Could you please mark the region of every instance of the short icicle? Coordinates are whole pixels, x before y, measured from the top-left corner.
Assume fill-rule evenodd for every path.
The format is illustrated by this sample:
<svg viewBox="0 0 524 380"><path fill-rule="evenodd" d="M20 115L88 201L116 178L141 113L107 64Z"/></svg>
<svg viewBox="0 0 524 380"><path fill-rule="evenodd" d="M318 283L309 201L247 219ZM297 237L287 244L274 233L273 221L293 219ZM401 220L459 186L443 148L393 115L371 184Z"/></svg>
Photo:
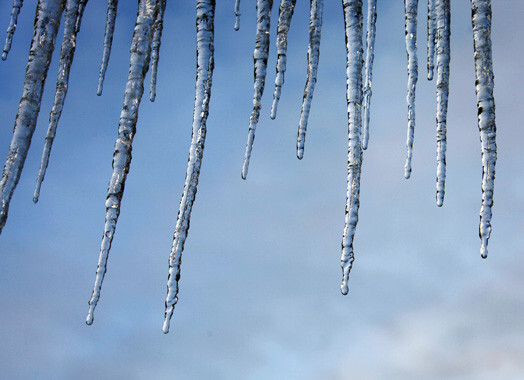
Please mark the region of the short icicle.
<svg viewBox="0 0 524 380"><path fill-rule="evenodd" d="M158 69L159 55L163 26L163 22L166 5L166 0L159 0L160 2L159 10L154 25L154 33L152 42L151 63L151 71L150 94L150 101L154 103L156 96L157 70Z"/></svg>
<svg viewBox="0 0 524 380"><path fill-rule="evenodd" d="M343 274L341 288L341 293L345 295L349 292L348 280L354 259L353 242L358 219L361 168L362 162L361 127L362 79L363 58L362 29L363 18L362 11L362 0L342 0L345 24L347 63L346 69L347 81L346 85L347 93L348 133L349 139L348 160L347 195L346 201L345 224L342 242L342 248L341 265Z"/></svg>
<svg viewBox="0 0 524 380"><path fill-rule="evenodd" d="M267 63L269 52L269 41L270 19L273 0L257 0L257 29L255 47L253 58L254 60L254 85L253 108L250 120L247 144L246 143L245 157L241 174L242 179L246 180L255 136L255 133L259 117L261 106L261 99L263 94L267 69Z"/></svg>
<svg viewBox="0 0 524 380"><path fill-rule="evenodd" d="M447 123L447 115L449 88L450 47L450 0L436 0L437 40L437 45L436 49L437 55L437 110L436 114L437 128L437 167L436 200L437 206L442 207L444 201L446 172L446 153L447 143L446 139Z"/></svg>
<svg viewBox="0 0 524 380"><path fill-rule="evenodd" d="M10 201L19 180L35 129L40 108L43 89L55 44L62 13L65 5L65 0L39 0L37 5L33 38L32 38L26 72L23 95L20 101L13 132L13 136L6 160L2 176L0 180L0 233L5 225L7 218Z"/></svg>
<svg viewBox="0 0 524 380"><path fill-rule="evenodd" d="M495 109L494 96L494 79L492 59L491 36L491 0L471 0L476 79L476 88L478 115L478 125L481 141L483 173L482 180L482 204L480 212L480 222L479 233L481 241L481 257L486 259L488 254L487 247L492 228L491 223L495 174L495 168L497 156L496 139Z"/></svg>
<svg viewBox="0 0 524 380"><path fill-rule="evenodd" d="M16 29L18 16L23 5L23 0L13 0L13 4L11 13L10 22L7 30L5 43L2 55L2 60L6 60L11 48L13 36Z"/></svg>
<svg viewBox="0 0 524 380"><path fill-rule="evenodd" d="M427 51L427 68L428 72L427 77L428 80L432 80L434 75L434 61L435 49L436 29L436 25L435 0L428 0L428 6L427 29L428 42Z"/></svg>
<svg viewBox="0 0 524 380"><path fill-rule="evenodd" d="M365 71L365 79L363 93L363 129L362 146L364 150L367 149L369 140L370 105L372 93L371 85L372 81L372 73L374 57L374 52L376 29L377 9L376 11L377 0L368 0L367 28L366 37L366 48Z"/></svg>
<svg viewBox="0 0 524 380"><path fill-rule="evenodd" d="M117 224L126 178L130 168L132 144L136 129L139 108L144 89L144 78L148 70L151 50L151 42L153 31L153 25L158 9L156 0L140 0L138 6L139 7L130 50L130 64L128 77L118 129L118 137L115 144L112 164L113 168L113 173L109 183L105 205L106 209L105 223L94 287L89 304L89 310L86 320L86 324L91 325L94 318L93 314L100 296L101 287L106 271L108 257Z"/></svg>
<svg viewBox="0 0 524 380"><path fill-rule="evenodd" d="M277 59L275 87L272 106L270 116L273 120L276 118L277 109L282 87L284 83L284 77L286 69L287 37L296 2L296 0L281 0L278 23L277 34L277 42L276 42L278 58Z"/></svg>
<svg viewBox="0 0 524 380"><path fill-rule="evenodd" d="M108 0L108 4L107 11L105 31L104 38L103 55L101 63L97 93L98 96L102 95L103 89L103 84L110 56L111 50L117 12L118 0Z"/></svg>
<svg viewBox="0 0 524 380"><path fill-rule="evenodd" d="M234 30L237 31L239 30L240 16L241 16L240 9L240 0L236 0L235 3L234 9L235 17L235 21Z"/></svg>
<svg viewBox="0 0 524 380"><path fill-rule="evenodd" d="M409 179L411 175L412 167L413 145L415 125L415 102L416 86L418 78L417 42L417 16L418 0L405 0L405 39L408 63L408 77L407 94L408 116L408 125L406 146L407 148L407 156L405 166L405 178Z"/></svg>
<svg viewBox="0 0 524 380"><path fill-rule="evenodd" d="M309 114L314 90L317 79L317 75L319 59L319 51L321 35L323 8L323 0L310 0L310 33L308 53L308 64L306 85L305 86L301 111L297 136L297 159L303 159L305 140Z"/></svg>
<svg viewBox="0 0 524 380"><path fill-rule="evenodd" d="M179 290L178 283L180 276L180 270L182 254L189 227L192 207L196 195L198 182L202 161L206 132L206 121L208 116L214 63L214 22L215 0L197 0L197 72L191 143L183 193L181 198L169 261L169 273L167 285L168 294L165 303L165 317L162 331L167 334L170 328L170 320L178 299L177 295Z"/></svg>
<svg viewBox="0 0 524 380"><path fill-rule="evenodd" d="M80 13L87 2L86 0L67 0L66 3L64 21L64 34L61 48L58 74L54 102L49 119L49 125L45 139L45 143L33 199L34 204L38 202L41 186L44 179L49 161L52 146L67 93L69 75L76 46L76 37L80 27L81 19Z"/></svg>

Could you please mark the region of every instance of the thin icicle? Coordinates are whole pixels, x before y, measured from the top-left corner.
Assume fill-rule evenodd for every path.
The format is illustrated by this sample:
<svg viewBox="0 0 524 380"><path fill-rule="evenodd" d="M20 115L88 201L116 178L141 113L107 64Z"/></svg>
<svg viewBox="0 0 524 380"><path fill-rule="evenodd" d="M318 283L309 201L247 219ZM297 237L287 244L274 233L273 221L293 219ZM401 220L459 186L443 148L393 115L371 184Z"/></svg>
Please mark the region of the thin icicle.
<svg viewBox="0 0 524 380"><path fill-rule="evenodd" d="M372 93L371 87L372 79L372 72L374 56L374 52L376 28L377 10L376 11L377 0L368 0L368 5L366 43L365 77L365 81L363 93L363 139L362 143L363 149L367 149L368 146L369 136L370 106L370 101Z"/></svg>
<svg viewBox="0 0 524 380"><path fill-rule="evenodd" d="M245 180L247 176L251 154L261 107L261 99L263 94L267 69L267 63L269 51L269 37L271 9L273 4L273 0L257 0L257 29L255 47L253 58L254 60L254 85L253 108L251 116L245 153L245 158L242 170L241 177Z"/></svg>
<svg viewBox="0 0 524 380"><path fill-rule="evenodd" d="M151 43L153 32L153 25L158 8L156 0L139 0L139 7L130 50L130 64L128 77L118 129L118 137L115 144L112 166L113 172L107 192L105 224L102 239L99 259L94 287L89 304L89 310L86 321L89 326L93 323L93 313L99 299L102 284L106 271L107 261L120 211L121 200L123 195L126 177L129 171L131 159L132 143L135 133L139 107L144 89L144 78L148 70L151 50Z"/></svg>
<svg viewBox="0 0 524 380"><path fill-rule="evenodd" d="M405 0L405 38L408 63L408 74L407 97L408 113L407 148L407 156L405 166L405 179L410 178L412 167L413 144L415 125L415 100L416 86L418 78L417 41L417 16L418 0Z"/></svg>
<svg viewBox="0 0 524 380"><path fill-rule="evenodd" d="M446 140L447 122L447 116L449 85L450 47L450 0L436 0L437 39L437 45L436 49L437 55L437 111L436 115L437 125L437 171L436 198L437 206L441 207L443 204L445 192L446 164L446 152L447 144Z"/></svg>
<svg viewBox="0 0 524 380"><path fill-rule="evenodd" d="M473 33L474 41L477 103L478 113L478 126L481 140L483 172L482 183L482 204L480 212L480 222L479 233L481 240L481 257L486 258L488 254L487 247L492 228L491 223L495 174L495 168L497 156L496 139L495 107L493 94L494 88L494 79L492 59L491 36L491 0L471 0Z"/></svg>
<svg viewBox="0 0 524 380"><path fill-rule="evenodd" d="M40 107L43 89L56 40L56 37L64 7L65 0L58 1L54 0L39 0L37 5L34 32L31 44L25 78L23 95L20 101L13 132L13 136L0 182L0 234L6 222L10 200L19 180L35 128Z"/></svg>
<svg viewBox="0 0 524 380"><path fill-rule="evenodd" d="M348 151L348 169L345 226L342 241L342 249L341 264L343 275L341 287L341 293L345 295L349 292L348 280L354 259L353 242L358 219L360 184L360 179L362 160L361 129L362 80L363 55L362 32L363 17L362 12L362 0L342 0L345 24L347 63L346 71L347 79L347 101L349 146Z"/></svg>
<svg viewBox="0 0 524 380"><path fill-rule="evenodd" d="M235 21L234 30L237 31L239 30L239 25L241 13L240 12L240 0L236 0L235 3L234 9L235 17Z"/></svg>
<svg viewBox="0 0 524 380"><path fill-rule="evenodd" d="M86 0L67 0L66 3L64 21L64 34L61 48L58 74L54 102L49 119L49 124L45 140L45 144L33 198L34 203L38 202L41 185L44 179L49 160L51 149L67 93L70 69L75 51L76 43L76 36L79 30L81 21L80 8L81 2L85 7Z"/></svg>
<svg viewBox="0 0 524 380"><path fill-rule="evenodd" d="M13 4L11 14L10 20L10 24L7 30L5 43L2 55L2 60L6 60L9 52L11 48L13 36L16 29L17 24L17 20L20 10L23 5L23 0L13 0Z"/></svg>
<svg viewBox="0 0 524 380"><path fill-rule="evenodd" d="M316 83L319 58L319 50L322 24L323 0L310 0L310 33L308 53L308 62L307 79L304 91L303 99L297 137L297 158L302 160L304 152L304 146L308 120L314 89Z"/></svg>
<svg viewBox="0 0 524 380"><path fill-rule="evenodd" d="M166 0L160 0L159 10L154 25L154 32L152 44L151 61L151 72L150 95L150 101L154 102L156 95L157 71L159 59L159 53L160 49L162 32L163 28L163 21L166 5Z"/></svg>
<svg viewBox="0 0 524 380"><path fill-rule="evenodd" d="M427 56L427 64L428 74L427 76L428 80L432 80L434 75L434 59L435 51L436 29L436 21L435 4L435 0L428 0L428 9L427 32L428 37Z"/></svg>
<svg viewBox="0 0 524 380"><path fill-rule="evenodd" d="M277 42L276 42L278 58L277 59L276 74L275 87L270 117L275 120L279 100L281 93L281 89L284 83L284 76L286 69L287 37L296 2L296 0L281 0L278 23L277 34Z"/></svg>
<svg viewBox="0 0 524 380"><path fill-rule="evenodd" d="M214 22L215 0L198 0L197 5L197 72L191 143L185 182L177 219L169 261L169 273L167 285L168 292L165 304L165 317L163 327L163 333L169 333L170 321L176 304L178 300L178 283L180 276L181 259L185 241L187 237L190 221L192 206L196 195L199 175L201 167L206 133L206 121L208 116L214 63Z"/></svg>
<svg viewBox="0 0 524 380"><path fill-rule="evenodd" d="M76 24L76 29L77 33L79 32L84 11L88 0L79 0L78 12Z"/></svg>
<svg viewBox="0 0 524 380"><path fill-rule="evenodd" d="M118 0L108 0L107 14L105 30L104 39L104 44L103 55L100 69L99 80L97 91L97 95L100 96L103 90L103 84L110 56L115 25L115 21L117 13Z"/></svg>

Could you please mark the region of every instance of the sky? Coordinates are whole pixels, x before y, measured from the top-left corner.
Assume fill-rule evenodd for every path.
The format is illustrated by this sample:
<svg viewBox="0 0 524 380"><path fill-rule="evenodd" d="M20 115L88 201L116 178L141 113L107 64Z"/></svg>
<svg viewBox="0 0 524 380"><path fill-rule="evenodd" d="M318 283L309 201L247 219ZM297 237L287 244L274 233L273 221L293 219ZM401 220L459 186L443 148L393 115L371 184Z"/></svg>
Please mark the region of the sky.
<svg viewBox="0 0 524 380"><path fill-rule="evenodd" d="M478 230L482 173L476 103L470 2L452 0L450 96L449 100L446 196L443 208L436 207L435 81L426 81L426 4L419 2L419 73L412 179L403 177L407 120L406 90L407 76L402 1L379 1L369 147L363 159L359 221L354 243L355 255L348 296L340 295L340 246L344 224L347 166L347 131L344 24L340 1L325 1L318 77L308 127L304 160L296 160L295 145L307 64L309 2L298 0L289 35L287 71L276 121L269 118L275 77L277 1L272 12L271 45L265 95L247 182L240 178L253 95L253 55L256 13L253 1L242 1L240 31L234 32L234 0L217 2L215 25L215 66L203 166L182 263L179 298L168 335L162 333L169 253L184 180L191 132L195 78L195 1L167 2L155 103L143 96L133 148L133 156L102 294L92 327L85 324L103 229L106 191L129 63L129 49L136 13L136 2L121 1L103 96L96 95L106 10L105 2L92 0L87 6L77 44L68 94L38 205L31 202L54 93L59 53L54 51L36 131L0 240L0 376L11 379L299 379L303 380L410 379L523 379L524 373L524 173L522 163L524 129L520 127L524 78L521 72L524 2L506 0L493 2L493 48L498 156L489 258L481 260ZM25 0L8 60L0 63L0 157L6 157L22 89L37 0ZM0 28L8 28L11 1L0 1Z"/></svg>

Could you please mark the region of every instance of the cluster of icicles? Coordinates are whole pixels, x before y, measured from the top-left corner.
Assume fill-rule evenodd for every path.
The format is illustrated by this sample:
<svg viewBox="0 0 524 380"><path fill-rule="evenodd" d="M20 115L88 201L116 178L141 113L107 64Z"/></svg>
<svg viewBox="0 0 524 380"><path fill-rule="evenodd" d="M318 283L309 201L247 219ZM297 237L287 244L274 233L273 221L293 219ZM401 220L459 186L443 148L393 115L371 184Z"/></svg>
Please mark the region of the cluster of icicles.
<svg viewBox="0 0 524 380"><path fill-rule="evenodd" d="M54 104L51 111L42 160L33 201L37 202L49 159L50 152L68 88L68 79L86 0L38 0L35 25L26 72L23 93L16 118L12 140L0 183L0 232L5 224L10 200L18 182L36 125L43 90L61 18L64 12L64 30ZM130 165L132 144L137 122L138 110L144 89L144 77L151 66L150 100L154 101L159 54L166 0L139 0L138 11L130 52L130 66L113 158L113 172L106 197L106 216L94 289L89 304L87 324L92 324L94 310L99 299L109 252L116 228L125 182ZM364 57L363 32L363 0L342 0L342 9L345 19L348 129L349 140L346 215L342 243L342 294L348 294L348 277L354 260L353 243L358 218L360 181L363 152L368 146L369 136L371 86L377 12L377 0L368 0L366 49ZM169 271L163 331L167 333L177 299L182 251L188 232L191 210L195 198L203 154L214 64L214 26L215 0L196 0L197 72L191 143L186 178L169 259ZM480 214L481 255L485 259L491 228L491 213L496 156L496 135L491 44L491 0L471 0L479 127L482 151L482 204ZM428 0L428 79L432 80L436 69L437 93L436 129L437 133L437 206L443 206L445 182L446 129L450 51L450 0ZM246 180L260 110L266 75L269 47L272 0L257 0L257 25L254 55L254 95L244 162L241 175ZM323 12L323 0L310 0L310 35L307 76L297 136L297 158L303 158L307 125L317 74ZM405 35L408 64L407 104L408 108L407 155L405 177L410 178L415 119L415 93L418 76L417 45L417 18L418 0L405 0ZM271 118L275 118L284 80L286 65L287 38L296 0L280 0L276 45L278 55ZM109 0L102 61L97 94L102 95L104 77L109 59L117 10L118 0ZM2 59L7 59L23 0L14 0L11 17ZM234 11L236 18L234 30L239 30L240 0L236 0Z"/></svg>

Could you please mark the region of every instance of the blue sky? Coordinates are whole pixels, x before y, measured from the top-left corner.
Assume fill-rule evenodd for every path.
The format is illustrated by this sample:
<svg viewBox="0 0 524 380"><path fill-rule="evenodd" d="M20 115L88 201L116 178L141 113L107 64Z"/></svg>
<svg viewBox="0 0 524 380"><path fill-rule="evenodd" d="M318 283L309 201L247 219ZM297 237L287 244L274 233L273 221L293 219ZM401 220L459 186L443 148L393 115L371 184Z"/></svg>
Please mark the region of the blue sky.
<svg viewBox="0 0 524 380"><path fill-rule="evenodd" d="M133 149L133 157L102 295L92 327L84 323L95 273L104 215L104 203L129 61L129 50L137 3L120 1L113 50L102 97L96 96L106 9L104 2L91 0L86 9L70 79L70 87L38 206L31 201L54 92L58 52L54 55L31 148L0 241L0 367L5 378L34 379L331 379L521 379L524 375L524 218L521 110L524 78L521 73L524 3L508 0L493 2L493 43L498 155L492 237L487 261L480 259L478 229L482 174L476 112L472 34L469 1L452 1L452 28L446 195L443 209L435 205L435 83L425 80L426 3L419 4L419 77L412 179L403 179L407 117L403 3L388 1L379 2L369 148L363 157L360 216L348 297L340 296L340 244L343 227L346 186L347 124L345 97L345 55L343 21L340 1L325 1L318 80L311 110L304 160L295 159L295 143L306 70L309 12L307 1L298 1L289 36L288 69L276 121L269 119L274 79L277 1L273 10L271 51L262 111L247 182L240 179L253 93L252 55L255 32L255 9L253 1L242 2L240 32L234 32L233 0L218 2L215 24L215 68L204 162L183 259L179 298L169 335L161 334L169 254L187 162L194 99L195 53L194 1L168 2L161 52L156 103L143 98ZM0 63L1 158L7 153L23 82L36 0L25 0L9 59ZM11 2L0 3L1 21L6 29Z"/></svg>

